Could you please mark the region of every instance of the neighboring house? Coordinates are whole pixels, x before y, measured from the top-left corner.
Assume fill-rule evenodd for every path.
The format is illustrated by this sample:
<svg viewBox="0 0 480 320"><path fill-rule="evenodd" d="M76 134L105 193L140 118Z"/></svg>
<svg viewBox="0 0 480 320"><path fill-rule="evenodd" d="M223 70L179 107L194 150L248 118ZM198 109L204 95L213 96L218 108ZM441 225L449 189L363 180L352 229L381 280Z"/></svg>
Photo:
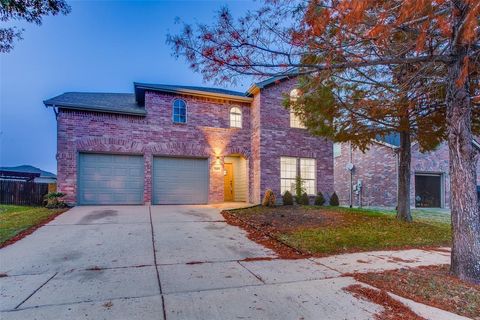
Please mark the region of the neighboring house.
<svg viewBox="0 0 480 320"><path fill-rule="evenodd" d="M398 156L397 152L399 144L398 136L392 135L380 140L374 140L369 150L364 153L357 149L350 148L350 143L334 144L334 163L335 189L339 197L341 205L366 206L378 206L395 207L397 203L397 184ZM446 142L442 144L433 151L421 154L418 144L414 143L412 147L411 178L411 207L427 207L450 208L450 203L449 152ZM480 156L477 166L477 184L480 191ZM473 143L476 149L480 150L480 145L475 139Z"/></svg>
<svg viewBox="0 0 480 320"><path fill-rule="evenodd" d="M285 77L277 77L255 84L245 93L213 88L134 83L135 94L103 93L65 93L44 102L46 106L53 107L57 115L58 129L57 155L58 167L58 190L67 194L66 199L69 203L84 204L190 204L213 203L228 201L246 201L258 204L266 189L272 189L278 197L286 190L292 189L297 174L305 180L308 193L313 195L320 191L330 195L333 191L333 153L332 143L322 138L311 136L301 125L296 117L283 107L284 94L289 94L295 88L296 80Z"/></svg>
<svg viewBox="0 0 480 320"><path fill-rule="evenodd" d="M0 179L9 180L32 180L36 183L56 183L57 179L56 175L50 172L42 170L36 167L29 165L19 165L21 166L9 167L0 167L0 172L3 172L0 175Z"/></svg>

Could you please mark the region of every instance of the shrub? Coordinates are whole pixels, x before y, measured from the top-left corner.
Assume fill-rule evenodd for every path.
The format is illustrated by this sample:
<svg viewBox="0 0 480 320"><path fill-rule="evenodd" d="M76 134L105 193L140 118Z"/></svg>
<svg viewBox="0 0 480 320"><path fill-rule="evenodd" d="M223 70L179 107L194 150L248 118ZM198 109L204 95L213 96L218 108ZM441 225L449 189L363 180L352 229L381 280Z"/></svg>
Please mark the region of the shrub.
<svg viewBox="0 0 480 320"><path fill-rule="evenodd" d="M322 193L320 192L319 191L316 197L315 196L315 200L314 204L317 206L322 206L326 201Z"/></svg>
<svg viewBox="0 0 480 320"><path fill-rule="evenodd" d="M61 192L51 192L47 194L46 194L44 198L46 201L46 207L51 209L56 208L63 208L67 206L65 202L60 199L65 196L65 194Z"/></svg>
<svg viewBox="0 0 480 320"><path fill-rule="evenodd" d="M276 199L275 195L271 189L267 189L264 196L262 203L262 206L273 207L275 206Z"/></svg>
<svg viewBox="0 0 480 320"><path fill-rule="evenodd" d="M330 205L333 206L339 206L339 199L336 193L337 192L334 192L331 197L330 200Z"/></svg>
<svg viewBox="0 0 480 320"><path fill-rule="evenodd" d="M283 201L283 205L293 205L293 197L291 193L292 192L286 191L282 197Z"/></svg>
<svg viewBox="0 0 480 320"><path fill-rule="evenodd" d="M309 195L308 197L307 193L303 193L301 197L300 198L299 204L304 205L309 205Z"/></svg>
<svg viewBox="0 0 480 320"><path fill-rule="evenodd" d="M295 199L298 204L301 204L301 198L303 194L306 190L304 187L304 180L298 175L297 174L295 181Z"/></svg>

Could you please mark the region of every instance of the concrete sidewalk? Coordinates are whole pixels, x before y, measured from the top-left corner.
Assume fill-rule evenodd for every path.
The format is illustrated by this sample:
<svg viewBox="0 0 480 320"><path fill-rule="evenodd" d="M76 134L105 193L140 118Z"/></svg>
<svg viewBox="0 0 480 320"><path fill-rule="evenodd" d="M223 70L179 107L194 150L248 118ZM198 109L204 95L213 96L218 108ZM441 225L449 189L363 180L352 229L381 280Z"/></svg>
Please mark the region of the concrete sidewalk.
<svg viewBox="0 0 480 320"><path fill-rule="evenodd" d="M224 206L140 206L78 207L74 208L19 242L0 250L0 271L8 276L0 278L0 319L246 319L372 319L383 307L354 297L342 289L357 282L342 274L358 271L380 270L449 263L449 254L444 252L416 250L358 253L314 259L292 260L278 260L273 252L249 240L243 230L227 224L219 213ZM406 301L412 309L428 319L465 319L440 310Z"/></svg>

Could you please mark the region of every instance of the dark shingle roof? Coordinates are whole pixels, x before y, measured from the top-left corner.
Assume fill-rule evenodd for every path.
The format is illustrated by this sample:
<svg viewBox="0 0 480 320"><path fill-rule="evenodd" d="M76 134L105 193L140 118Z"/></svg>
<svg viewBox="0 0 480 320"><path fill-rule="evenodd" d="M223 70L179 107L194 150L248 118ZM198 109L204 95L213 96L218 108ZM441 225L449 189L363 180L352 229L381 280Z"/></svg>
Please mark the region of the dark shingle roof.
<svg viewBox="0 0 480 320"><path fill-rule="evenodd" d="M196 95L217 97L239 101L249 102L252 100L245 93L236 91L229 90L218 88L207 87L174 85L156 84L134 83L135 90L136 100L140 105L144 105L145 90L149 90L162 92L182 94Z"/></svg>
<svg viewBox="0 0 480 320"><path fill-rule="evenodd" d="M0 167L0 170L5 171L17 172L28 173L32 173L39 174L40 177L47 177L56 178L56 175L50 172L42 170L36 167L29 165L19 165L21 166L9 167Z"/></svg>
<svg viewBox="0 0 480 320"><path fill-rule="evenodd" d="M134 94L122 93L95 93L73 92L68 92L44 101L44 104L48 107L57 107L67 109L112 113L138 115L145 115L146 113L145 109L136 103Z"/></svg>

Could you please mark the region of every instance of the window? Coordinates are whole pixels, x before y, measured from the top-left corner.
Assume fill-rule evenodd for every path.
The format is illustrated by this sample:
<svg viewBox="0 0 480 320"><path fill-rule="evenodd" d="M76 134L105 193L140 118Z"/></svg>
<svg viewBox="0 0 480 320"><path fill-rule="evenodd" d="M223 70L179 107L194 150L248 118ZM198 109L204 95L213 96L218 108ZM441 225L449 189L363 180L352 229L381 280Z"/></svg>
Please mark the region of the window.
<svg viewBox="0 0 480 320"><path fill-rule="evenodd" d="M315 159L301 158L300 161L300 176L304 182L304 186L306 193L310 195L315 195L316 175Z"/></svg>
<svg viewBox="0 0 480 320"><path fill-rule="evenodd" d="M179 99L175 99L173 103L173 114L172 119L173 117L173 122L178 123L186 123L187 118L186 113L186 102L183 100Z"/></svg>
<svg viewBox="0 0 480 320"><path fill-rule="evenodd" d="M297 173L297 159L290 157L280 157L281 165L280 163L281 177L281 194L284 194L285 191L289 191L295 194L295 180Z"/></svg>
<svg viewBox="0 0 480 320"><path fill-rule="evenodd" d="M294 111L291 107L290 110L290 127L295 128L300 128L304 129L306 128L302 123L297 114L296 115ZM290 100L291 102L295 102L298 98L300 95L300 90L298 89L293 89L290 93Z"/></svg>
<svg viewBox="0 0 480 320"><path fill-rule="evenodd" d="M237 128L242 128L242 113L240 108L236 107L232 107L230 110L230 127Z"/></svg>
<svg viewBox="0 0 480 320"><path fill-rule="evenodd" d="M281 185L281 195L287 190L295 194L295 184L296 176L299 175L304 182L304 187L307 194L312 195L316 194L316 170L315 159L308 158L280 157ZM298 167L298 163L300 164Z"/></svg>
<svg viewBox="0 0 480 320"><path fill-rule="evenodd" d="M333 146L333 153L334 157L338 157L341 156L341 144L339 143L334 143Z"/></svg>

